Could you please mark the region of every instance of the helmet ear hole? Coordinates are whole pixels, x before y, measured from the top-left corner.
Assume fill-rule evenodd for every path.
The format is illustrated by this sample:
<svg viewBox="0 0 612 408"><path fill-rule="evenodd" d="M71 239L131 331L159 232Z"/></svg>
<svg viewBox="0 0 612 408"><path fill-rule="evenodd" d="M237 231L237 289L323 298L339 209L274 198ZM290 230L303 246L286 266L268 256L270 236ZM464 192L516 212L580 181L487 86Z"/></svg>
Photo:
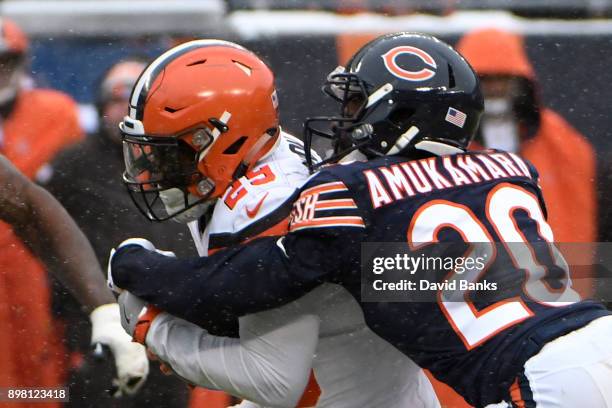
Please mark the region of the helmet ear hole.
<svg viewBox="0 0 612 408"><path fill-rule="evenodd" d="M236 154L241 148L247 140L249 138L246 136L241 136L240 138L233 143L226 149L223 152L223 154L230 155Z"/></svg>
<svg viewBox="0 0 612 408"><path fill-rule="evenodd" d="M451 64L447 64L448 68L449 82L449 88L451 89L455 88L456 82L454 72L452 67Z"/></svg>
<svg viewBox="0 0 612 408"><path fill-rule="evenodd" d="M388 119L392 124L400 129L405 129L409 127L411 123L412 117L415 113L417 111L413 108L401 107L396 109L389 115Z"/></svg>

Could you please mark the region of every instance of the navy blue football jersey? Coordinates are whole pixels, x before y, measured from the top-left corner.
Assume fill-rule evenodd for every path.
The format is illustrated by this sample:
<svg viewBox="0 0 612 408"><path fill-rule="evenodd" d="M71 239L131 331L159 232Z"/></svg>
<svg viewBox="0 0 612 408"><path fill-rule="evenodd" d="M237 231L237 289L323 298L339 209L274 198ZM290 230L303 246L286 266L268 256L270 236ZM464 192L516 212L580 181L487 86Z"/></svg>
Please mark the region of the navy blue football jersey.
<svg viewBox="0 0 612 408"><path fill-rule="evenodd" d="M407 247L418 247L431 242L490 242L492 257L477 280L495 282L498 288L491 301L465 302L361 302L368 326L457 391L476 407L502 401L528 358L533 355L548 341L583 326L592 320L608 313L599 303L582 301L572 289L564 260L558 252L543 254L539 252L556 251L553 233L546 221L546 211L535 168L514 154L496 151L489 151L428 158L411 161L395 156L347 165L338 165L324 170L305 185L295 207L290 229L292 233L283 241L289 257L309 258L316 251L326 244L312 244L317 240L327 242L330 252L308 262L313 269L321 258L335 281L343 284L359 299L361 281L357 278L361 256L361 242L406 242Z"/></svg>
<svg viewBox="0 0 612 408"><path fill-rule="evenodd" d="M534 167L513 154L491 151L410 160L397 156L384 157L369 161L326 167L311 177L302 188L292 211L290 231L286 236L261 238L246 245L232 247L206 258L186 260L169 259L140 248L128 247L118 251L113 260L113 277L116 284L181 317L206 327L216 320L261 311L293 300L325 281L339 283L349 290L357 300L361 300L362 243L402 242L412 249L434 242L474 242L490 244L490 260L474 281L490 280L506 286L491 298L472 300L467 292L463 300L415 302L360 302L370 328L462 395L471 405L484 406L507 398L510 385L521 372L525 362L547 342L583 326L608 312L598 303L578 300L571 288L562 257L551 248L544 258L530 246L536 243L550 243L555 238L546 221L544 204Z"/></svg>

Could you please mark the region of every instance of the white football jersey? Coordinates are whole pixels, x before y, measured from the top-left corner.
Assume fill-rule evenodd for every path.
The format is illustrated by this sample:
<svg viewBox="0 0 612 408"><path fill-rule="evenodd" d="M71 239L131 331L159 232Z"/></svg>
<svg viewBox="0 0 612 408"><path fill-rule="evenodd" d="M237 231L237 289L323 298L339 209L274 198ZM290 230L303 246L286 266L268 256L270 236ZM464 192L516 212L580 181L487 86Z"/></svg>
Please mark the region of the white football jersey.
<svg viewBox="0 0 612 408"><path fill-rule="evenodd" d="M240 332L259 333L263 336L274 330L293 330L291 315L313 315L319 318L318 342L312 363L315 377L321 389L321 395L316 406L337 408L374 407L398 408L413 407L440 407L430 382L419 367L399 351L376 335L366 326L361 308L353 297L341 286L326 283L299 299L285 306L240 318ZM262 235L283 235L287 230L288 217L298 189L310 175L304 164L302 141L283 132L277 146L257 163L253 170L233 184L216 204L212 216L203 232L197 220L189 226L200 256L206 256L209 250L216 250ZM272 349L281 355L288 345L276 344ZM275 364L283 364L283 360L273 356ZM286 367L282 372L291 372L292 367ZM284 336L284 339L296 337Z"/></svg>
<svg viewBox="0 0 612 408"><path fill-rule="evenodd" d="M190 222L189 227L197 249L200 256L205 256L212 250L217 250L257 236L272 235L282 235L287 231L288 218L297 190L310 175L304 164L304 148L300 140L282 131L276 146L260 160L252 170L231 185L215 205L212 218L208 222L205 231L200 226L199 221Z"/></svg>

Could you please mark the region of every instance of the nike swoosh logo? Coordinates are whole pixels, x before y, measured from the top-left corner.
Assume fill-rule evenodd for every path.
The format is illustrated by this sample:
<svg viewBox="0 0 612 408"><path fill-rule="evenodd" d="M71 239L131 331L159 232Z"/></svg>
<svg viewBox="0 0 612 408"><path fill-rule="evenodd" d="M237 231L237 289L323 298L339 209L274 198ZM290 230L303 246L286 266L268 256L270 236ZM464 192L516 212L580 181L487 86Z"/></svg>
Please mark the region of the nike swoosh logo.
<svg viewBox="0 0 612 408"><path fill-rule="evenodd" d="M131 320L127 314L125 308L123 308L123 314L125 319L128 325L129 323L130 325L130 320Z"/></svg>
<svg viewBox="0 0 612 408"><path fill-rule="evenodd" d="M266 193L253 209L248 209L250 208L246 207L246 212L248 217L252 219L255 218L259 211L264 201L269 193Z"/></svg>

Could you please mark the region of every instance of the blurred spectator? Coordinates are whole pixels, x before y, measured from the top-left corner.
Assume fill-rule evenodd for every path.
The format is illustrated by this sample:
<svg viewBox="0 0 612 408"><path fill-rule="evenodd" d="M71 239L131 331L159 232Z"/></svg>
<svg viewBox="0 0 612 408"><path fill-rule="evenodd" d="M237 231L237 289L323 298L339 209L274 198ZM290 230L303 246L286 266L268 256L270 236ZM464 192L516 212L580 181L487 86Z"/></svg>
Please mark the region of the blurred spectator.
<svg viewBox="0 0 612 408"><path fill-rule="evenodd" d="M146 65L141 58L131 58L113 65L103 76L99 85L96 103L100 126L97 134L90 135L81 143L59 155L53 163L53 177L47 186L76 221L90 241L101 264L106 264L111 247L129 237L138 236L162 242L164 247L171 248L176 252L185 254L185 248L191 248L191 242L181 225L162 227L155 223L143 224L143 217L134 208L122 182L123 161L121 141L118 124L126 113L131 88ZM117 400L110 397L104 390L109 384L109 378L101 375L100 364L89 356L88 317L82 313L76 301L56 282L54 293L54 308L66 328L66 344L71 353L70 365L71 373L69 381L71 401L69 407L139 407L144 406L167 407L186 407L188 403L188 387L176 378L164 376L156 369L152 369L147 382L137 395Z"/></svg>
<svg viewBox="0 0 612 408"><path fill-rule="evenodd" d="M485 109L477 142L484 146L515 152L532 162L539 172L540 182L547 205L548 221L554 232L556 243L593 243L597 238L596 158L594 150L586 138L582 135L557 113L541 105L535 74L525 51L522 38L517 35L495 29L485 29L468 33L459 41L457 48L468 60L480 76L485 97ZM586 266L573 271L573 285L584 298L593 295L592 281L588 275L593 258L589 245L564 246L560 248L570 265Z"/></svg>
<svg viewBox="0 0 612 408"><path fill-rule="evenodd" d="M0 226L0 320L3 326L0 342L3 356L0 360L0 387L57 386L62 384L60 363L61 347L55 334L50 311L50 298L46 273L41 264L15 235L9 225L2 222ZM18 26L10 20L2 18L0 22L0 151L22 172L31 179L42 181L49 178L49 168L47 164L60 149L81 139L81 133L78 123L76 106L72 99L66 95L52 90L33 88L27 74L28 39Z"/></svg>

